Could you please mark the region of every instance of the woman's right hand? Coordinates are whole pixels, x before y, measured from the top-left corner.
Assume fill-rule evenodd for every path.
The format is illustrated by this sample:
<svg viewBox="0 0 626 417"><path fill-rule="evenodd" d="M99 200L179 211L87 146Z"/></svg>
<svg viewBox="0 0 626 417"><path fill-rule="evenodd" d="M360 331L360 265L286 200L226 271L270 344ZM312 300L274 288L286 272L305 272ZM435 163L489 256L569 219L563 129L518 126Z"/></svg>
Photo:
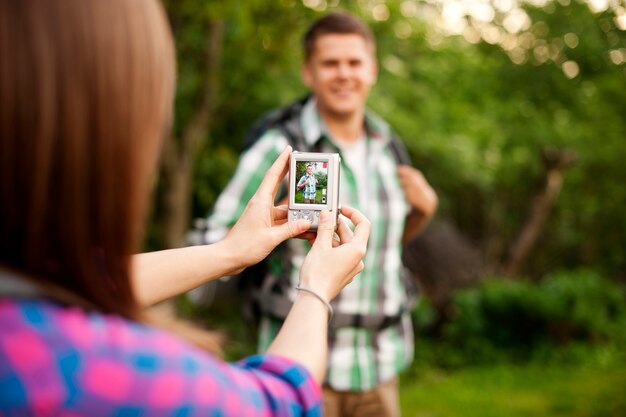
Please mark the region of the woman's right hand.
<svg viewBox="0 0 626 417"><path fill-rule="evenodd" d="M292 149L289 145L278 157L267 172L257 190L248 203L239 219L231 229L223 240L217 243L226 248L225 253L235 254L233 261L235 268L227 273L231 275L239 273L244 268L259 262L268 256L275 247L285 240L302 235L305 239L308 235L304 234L310 227L310 221L302 219L288 222L288 211L287 206L274 206L275 198L279 187L289 168L289 160Z"/></svg>
<svg viewBox="0 0 626 417"><path fill-rule="evenodd" d="M343 207L341 213L355 224L354 234L344 222L340 221L337 231L339 241L335 240L333 223L329 211L322 211L318 228L312 248L307 255L300 271L300 286L313 291L313 295L300 291L289 313L278 334L266 352L291 359L298 362L307 369L319 384L323 384L328 358L328 322L326 306L315 298L315 294L330 302L364 267L362 260L366 252L370 229L370 223L361 213L351 207Z"/></svg>
<svg viewBox="0 0 626 417"><path fill-rule="evenodd" d="M363 270L364 265L362 260L365 255L370 231L370 221L361 213L352 207L344 206L340 212L355 225L354 233L340 218L337 233L339 240L334 239L334 230L329 211L322 211L316 237L312 247L305 259L300 272L300 285L316 292L329 301L335 298L344 287L351 282L354 277Z"/></svg>

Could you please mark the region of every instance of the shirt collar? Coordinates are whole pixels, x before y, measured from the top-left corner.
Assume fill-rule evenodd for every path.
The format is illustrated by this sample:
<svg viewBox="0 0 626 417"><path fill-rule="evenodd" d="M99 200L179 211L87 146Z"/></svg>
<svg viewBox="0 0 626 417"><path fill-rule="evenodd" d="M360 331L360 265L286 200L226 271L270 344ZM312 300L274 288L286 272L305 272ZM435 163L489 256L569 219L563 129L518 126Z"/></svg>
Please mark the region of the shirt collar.
<svg viewBox="0 0 626 417"><path fill-rule="evenodd" d="M315 145L325 136L332 142L332 138L326 126L317 109L317 101L313 95L304 105L301 114L301 123L303 131L304 140L307 147L311 148ZM366 110L365 119L365 128L368 139L372 139L378 141L382 145L390 141L390 127L382 118L369 110Z"/></svg>
<svg viewBox="0 0 626 417"><path fill-rule="evenodd" d="M301 123L303 131L304 140L307 148L312 148L322 138L322 134L327 132L325 124L321 118L317 109L317 102L314 96L312 96L305 104L302 110L301 117Z"/></svg>

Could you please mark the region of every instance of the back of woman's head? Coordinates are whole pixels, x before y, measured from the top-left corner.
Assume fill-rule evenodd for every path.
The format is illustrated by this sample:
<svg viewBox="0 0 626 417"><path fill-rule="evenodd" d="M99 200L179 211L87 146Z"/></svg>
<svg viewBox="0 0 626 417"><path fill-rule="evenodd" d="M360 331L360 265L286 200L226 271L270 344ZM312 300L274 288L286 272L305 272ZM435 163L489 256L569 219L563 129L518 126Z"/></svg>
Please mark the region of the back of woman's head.
<svg viewBox="0 0 626 417"><path fill-rule="evenodd" d="M132 316L136 306L129 283L129 256L140 243L148 194L165 126L169 120L174 78L173 46L163 11L155 0L0 0L0 200L0 265L20 272L42 282L66 289L104 310Z"/></svg>

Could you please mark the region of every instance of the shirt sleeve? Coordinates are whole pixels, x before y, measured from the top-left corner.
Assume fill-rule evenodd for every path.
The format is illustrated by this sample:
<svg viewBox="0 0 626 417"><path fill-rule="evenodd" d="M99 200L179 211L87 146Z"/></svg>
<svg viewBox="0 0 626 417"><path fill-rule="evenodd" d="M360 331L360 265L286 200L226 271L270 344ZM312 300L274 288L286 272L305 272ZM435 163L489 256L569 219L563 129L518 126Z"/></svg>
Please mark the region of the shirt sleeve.
<svg viewBox="0 0 626 417"><path fill-rule="evenodd" d="M240 217L248 202L258 188L265 174L275 160L288 144L287 140L277 128L268 131L249 149L241 155L238 165L229 183L219 196L207 222L208 229L204 240L210 243L216 242L223 238L228 231Z"/></svg>
<svg viewBox="0 0 626 417"><path fill-rule="evenodd" d="M253 356L236 363L228 363L181 340L170 333L113 316L86 314L77 308L63 308L45 303L29 301L17 303L0 302L0 409L8 415L48 415L133 416L142 417L183 415L188 416L318 416L322 414L321 391L306 369L287 359L266 355Z"/></svg>
<svg viewBox="0 0 626 417"><path fill-rule="evenodd" d="M285 382L294 389L296 395L298 406L293 409L296 415L302 415L311 416L322 415L321 402L321 390L318 384L312 378L306 369L290 360L276 356L268 355L257 355L246 358L238 364L248 372L264 374L271 374ZM271 402L278 402L282 400L283 396L280 389L271 382L270 384L263 383L264 391L269 393ZM292 408L292 399L287 399L283 405L283 408Z"/></svg>

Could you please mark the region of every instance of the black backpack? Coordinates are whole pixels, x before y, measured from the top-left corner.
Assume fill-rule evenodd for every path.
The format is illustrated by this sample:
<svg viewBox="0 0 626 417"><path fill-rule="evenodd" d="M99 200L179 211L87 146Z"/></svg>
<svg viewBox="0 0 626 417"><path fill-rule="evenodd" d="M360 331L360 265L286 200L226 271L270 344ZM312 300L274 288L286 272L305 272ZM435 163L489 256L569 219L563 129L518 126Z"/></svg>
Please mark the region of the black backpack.
<svg viewBox="0 0 626 417"><path fill-rule="evenodd" d="M245 137L243 151L247 150L251 147L263 136L265 132L273 128L279 129L293 148L299 151L316 151L313 149L307 149L304 140L303 134L300 123L300 117L303 107L309 99L311 95L307 95L286 106L266 112L255 121ZM391 134L390 149L399 165L411 165L411 160L407 150L401 139L392 131Z"/></svg>
<svg viewBox="0 0 626 417"><path fill-rule="evenodd" d="M248 150L269 130L275 128L280 130L294 150L303 151L317 151L317 149L311 149L306 146L300 122L300 116L303 108L311 95L307 95L286 106L266 112L255 121L245 137L243 151ZM260 291L268 271L268 262L264 260L257 264L247 268L237 277L237 288L242 301L243 315L247 322L253 325L257 325L263 309L257 295ZM392 131L390 143L390 149L398 164L411 165L411 160L405 146L399 137ZM281 283L277 283L268 290L271 292L282 293ZM285 317L275 317L281 320Z"/></svg>

